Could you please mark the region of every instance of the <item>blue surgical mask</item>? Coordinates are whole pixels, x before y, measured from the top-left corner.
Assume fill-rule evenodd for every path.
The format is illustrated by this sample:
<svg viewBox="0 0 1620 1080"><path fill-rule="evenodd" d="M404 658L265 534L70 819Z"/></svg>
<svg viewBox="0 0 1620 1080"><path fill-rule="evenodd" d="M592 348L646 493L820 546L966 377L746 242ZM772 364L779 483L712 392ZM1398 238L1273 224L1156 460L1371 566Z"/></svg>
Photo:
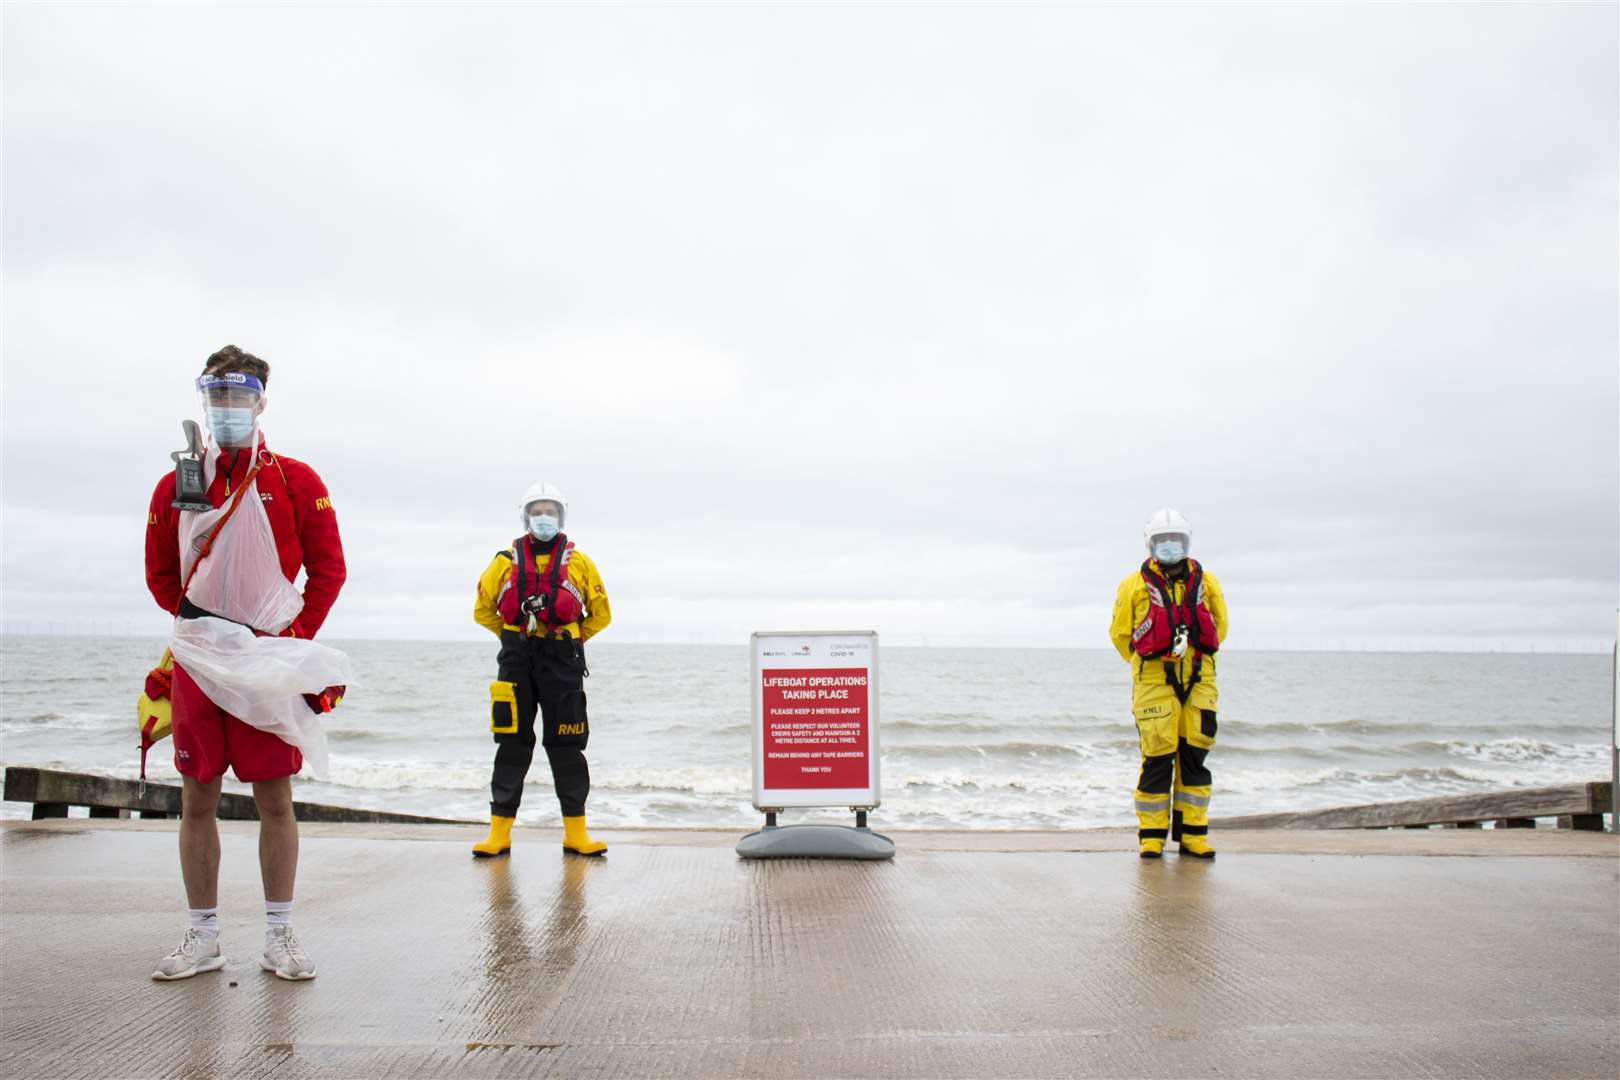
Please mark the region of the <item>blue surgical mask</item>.
<svg viewBox="0 0 1620 1080"><path fill-rule="evenodd" d="M254 425L254 409L250 407L222 407L208 406L207 411L207 420L216 444L222 447L245 446L251 438Z"/></svg>
<svg viewBox="0 0 1620 1080"><path fill-rule="evenodd" d="M1160 565L1172 565L1183 561L1186 556L1186 546L1179 540L1165 540L1153 544L1153 556Z"/></svg>
<svg viewBox="0 0 1620 1080"><path fill-rule="evenodd" d="M535 539L541 542L548 542L557 536L561 525L557 517L546 514L528 515L528 527L531 534Z"/></svg>

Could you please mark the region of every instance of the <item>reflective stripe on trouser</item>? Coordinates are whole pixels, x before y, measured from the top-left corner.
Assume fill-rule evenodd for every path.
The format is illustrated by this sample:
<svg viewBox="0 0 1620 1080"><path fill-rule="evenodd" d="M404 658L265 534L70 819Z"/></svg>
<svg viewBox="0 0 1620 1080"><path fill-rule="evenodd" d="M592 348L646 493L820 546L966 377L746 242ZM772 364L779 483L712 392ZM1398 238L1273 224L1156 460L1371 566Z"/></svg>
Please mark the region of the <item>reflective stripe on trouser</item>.
<svg viewBox="0 0 1620 1080"><path fill-rule="evenodd" d="M1175 838L1179 840L1182 834L1201 836L1208 833L1208 814L1212 793L1212 778L1205 761L1214 743L1217 725L1215 711L1178 702L1172 695L1166 704L1150 699L1137 701L1136 715L1143 754L1142 769L1134 795L1134 806L1139 823L1139 840Z"/></svg>
<svg viewBox="0 0 1620 1080"><path fill-rule="evenodd" d="M1139 825L1139 840L1163 840L1167 837L1170 824L1172 779L1174 767L1174 755L1160 755L1144 759L1134 798L1135 810Z"/></svg>
<svg viewBox="0 0 1620 1080"><path fill-rule="evenodd" d="M1212 787L1209 783L1193 784L1186 782L1196 779L1208 780L1211 776L1201 761L1207 753L1206 749L1192 747L1183 741L1179 749L1179 759L1174 788L1174 809L1181 834L1202 835L1207 834L1208 818ZM1197 765L1193 764L1190 758L1197 758Z"/></svg>
<svg viewBox="0 0 1620 1080"><path fill-rule="evenodd" d="M1178 841L1182 835L1207 836L1209 808L1212 794L1212 777L1206 763L1207 756L1214 741L1216 715L1210 710L1189 708L1183 710L1177 748L1177 764L1174 788L1174 816L1173 833Z"/></svg>

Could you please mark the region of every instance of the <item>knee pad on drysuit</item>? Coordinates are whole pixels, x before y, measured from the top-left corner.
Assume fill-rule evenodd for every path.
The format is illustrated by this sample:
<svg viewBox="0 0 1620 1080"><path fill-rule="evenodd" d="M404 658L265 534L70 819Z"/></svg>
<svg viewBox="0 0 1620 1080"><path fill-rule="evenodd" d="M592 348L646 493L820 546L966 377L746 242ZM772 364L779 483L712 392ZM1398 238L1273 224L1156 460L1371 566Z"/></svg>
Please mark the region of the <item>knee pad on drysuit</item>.
<svg viewBox="0 0 1620 1080"><path fill-rule="evenodd" d="M1139 791L1146 793L1170 793L1176 757L1172 754L1144 758L1137 787Z"/></svg>
<svg viewBox="0 0 1620 1080"><path fill-rule="evenodd" d="M1180 783L1181 787L1206 787L1212 784L1212 776L1206 764L1208 749L1195 746L1183 739L1178 748Z"/></svg>

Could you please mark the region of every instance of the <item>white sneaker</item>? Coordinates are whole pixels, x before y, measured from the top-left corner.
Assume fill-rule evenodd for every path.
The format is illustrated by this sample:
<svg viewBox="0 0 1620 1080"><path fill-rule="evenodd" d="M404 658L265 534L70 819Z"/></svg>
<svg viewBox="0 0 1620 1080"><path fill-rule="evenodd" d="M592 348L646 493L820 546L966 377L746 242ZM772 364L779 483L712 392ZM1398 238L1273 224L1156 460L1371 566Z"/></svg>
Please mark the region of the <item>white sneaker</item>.
<svg viewBox="0 0 1620 1080"><path fill-rule="evenodd" d="M198 974L217 970L225 966L226 958L222 953L216 936L205 935L194 928L188 928L180 945L161 961L151 977L155 980L165 981L189 978Z"/></svg>
<svg viewBox="0 0 1620 1080"><path fill-rule="evenodd" d="M290 927L274 927L267 930L265 951L260 959L261 967L281 978L289 980L305 980L314 978L317 972Z"/></svg>

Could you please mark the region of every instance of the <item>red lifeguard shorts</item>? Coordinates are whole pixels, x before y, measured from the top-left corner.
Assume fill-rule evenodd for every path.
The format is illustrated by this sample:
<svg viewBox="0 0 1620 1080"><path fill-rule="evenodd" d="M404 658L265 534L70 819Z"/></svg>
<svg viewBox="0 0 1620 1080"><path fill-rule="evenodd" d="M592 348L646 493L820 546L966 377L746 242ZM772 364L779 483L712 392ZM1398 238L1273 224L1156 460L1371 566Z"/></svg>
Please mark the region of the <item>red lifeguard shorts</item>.
<svg viewBox="0 0 1620 1080"><path fill-rule="evenodd" d="M205 784L222 775L229 765L239 781L248 782L278 779L298 773L303 761L300 751L283 740L227 714L205 695L178 663L174 664L170 693L175 767L179 773Z"/></svg>

